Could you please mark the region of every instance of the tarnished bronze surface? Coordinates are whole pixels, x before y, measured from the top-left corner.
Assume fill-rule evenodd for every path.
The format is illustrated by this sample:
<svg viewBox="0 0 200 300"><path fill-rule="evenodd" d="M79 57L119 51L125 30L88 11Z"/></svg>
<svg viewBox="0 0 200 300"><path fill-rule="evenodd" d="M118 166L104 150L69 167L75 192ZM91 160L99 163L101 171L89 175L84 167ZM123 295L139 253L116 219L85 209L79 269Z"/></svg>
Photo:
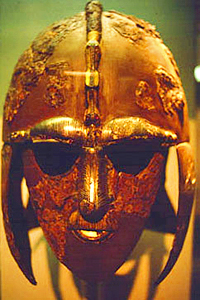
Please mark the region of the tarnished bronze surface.
<svg viewBox="0 0 200 300"><path fill-rule="evenodd" d="M31 203L46 237L58 259L80 277L89 281L103 280L116 271L136 245L151 211L152 205L156 204L156 197L161 184L169 146L176 146L179 163L179 209L177 217L177 227L174 244L166 267L158 279L158 283L162 281L172 268L177 259L182 247L187 229L193 199L195 179L192 154L189 142L187 106L177 67L172 55L164 44L153 26L141 20L115 12L102 12L102 5L97 1L91 1L86 5L85 12L74 17L54 24L38 36L27 51L21 56L15 69L4 107L3 137L4 141L3 158L2 194L5 230L12 254L25 275L32 283L36 283L31 270L29 241L27 236L26 211L22 204L20 187L22 178L25 177L29 190Z"/></svg>
<svg viewBox="0 0 200 300"><path fill-rule="evenodd" d="M24 165L25 175L30 193L31 200L36 211L41 226L47 239L59 260L72 269L76 274L85 279L96 280L101 280L113 273L116 269L125 259L124 253L115 249L115 255L114 260L117 265L109 264L110 257L102 260L101 254L97 259L95 252L93 257L91 250L83 256L92 267L88 273L88 267L85 267L86 262L79 262L79 266L74 259L74 251L77 253L84 243L91 245L91 248L99 253L102 245L107 254L112 248L112 240L119 239L121 244L127 247L127 243L135 243L133 239L128 240L124 239L119 228L124 221L124 219L130 222L128 226L136 219L141 218L144 226L144 220L149 216L151 207L155 200L155 197L160 185L160 177L163 171L164 157L161 153L155 153L146 167L136 175L128 174L116 171L109 159L99 154L97 159L93 153L91 158L87 152L78 159L68 173L55 176L51 176L44 174L38 165L31 149L24 152ZM134 229L137 233L137 239L142 228L140 222ZM77 251L74 250L74 245L69 243L69 239L77 239L76 243ZM101 264L107 264L103 273L99 272L99 267L101 270ZM129 247L125 251L126 255L133 248Z"/></svg>

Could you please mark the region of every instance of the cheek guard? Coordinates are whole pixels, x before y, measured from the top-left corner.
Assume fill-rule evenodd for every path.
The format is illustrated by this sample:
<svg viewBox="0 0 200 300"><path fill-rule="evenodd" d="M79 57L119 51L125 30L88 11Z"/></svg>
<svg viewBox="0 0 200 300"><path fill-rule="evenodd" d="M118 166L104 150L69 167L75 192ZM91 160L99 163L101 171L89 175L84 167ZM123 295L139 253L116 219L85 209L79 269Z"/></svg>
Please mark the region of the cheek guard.
<svg viewBox="0 0 200 300"><path fill-rule="evenodd" d="M15 69L4 107L4 144L2 154L2 204L5 230L11 253L24 274L32 284L36 284L32 271L30 257L31 253L28 236L28 226L21 198L21 180L25 177L30 195L30 200L40 225L49 244L59 260L81 278L89 281L103 280L115 272L125 260L135 246L143 230L157 196L165 166L168 148L175 145L178 158L179 170L179 201L177 217L177 226L173 246L166 266L157 280L157 284L163 280L173 267L181 251L187 230L193 201L195 183L194 160L189 142L187 106L177 67L170 52L165 46L153 26L138 19L113 12L102 12L102 6L96 1L91 1L86 6L85 12L50 27L36 39L20 59Z"/></svg>

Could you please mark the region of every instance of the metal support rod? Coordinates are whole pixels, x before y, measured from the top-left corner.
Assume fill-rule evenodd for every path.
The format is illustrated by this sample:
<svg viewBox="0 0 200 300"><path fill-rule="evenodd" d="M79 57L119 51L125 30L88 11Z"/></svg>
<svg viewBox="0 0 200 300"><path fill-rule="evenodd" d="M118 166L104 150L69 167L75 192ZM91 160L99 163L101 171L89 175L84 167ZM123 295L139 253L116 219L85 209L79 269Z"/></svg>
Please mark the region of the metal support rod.
<svg viewBox="0 0 200 300"><path fill-rule="evenodd" d="M81 283L81 288L82 300L105 300L103 290L103 285L102 283L94 282L87 282L82 280Z"/></svg>

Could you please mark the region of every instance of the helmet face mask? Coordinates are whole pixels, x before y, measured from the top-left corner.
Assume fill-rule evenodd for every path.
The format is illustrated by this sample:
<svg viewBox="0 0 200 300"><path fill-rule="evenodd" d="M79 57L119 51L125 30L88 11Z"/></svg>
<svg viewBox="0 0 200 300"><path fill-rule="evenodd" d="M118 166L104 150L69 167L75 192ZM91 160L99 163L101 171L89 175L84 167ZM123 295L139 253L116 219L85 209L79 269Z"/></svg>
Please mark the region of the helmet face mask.
<svg viewBox="0 0 200 300"><path fill-rule="evenodd" d="M125 259L138 240L155 199L160 184L165 158L164 151L150 152L143 151L139 152L117 153L117 149L106 153L105 148L101 150L81 148L79 155L68 172L52 176L48 174L53 168L42 162L44 172L39 166L44 157L40 150L44 146L37 143L30 149L25 150L23 157L24 173L30 193L30 198L37 215L40 224L49 243L60 261L66 265L80 277L88 280L92 279L101 280L115 272ZM135 164L127 167L124 155L142 160L140 167ZM62 146L65 152L64 157L71 156L72 149L67 145ZM55 147L58 155L59 146L53 145L45 145L51 153L51 146ZM133 146L129 147L132 151Z"/></svg>
<svg viewBox="0 0 200 300"><path fill-rule="evenodd" d="M168 274L175 263L181 250L187 229L193 198L195 179L193 158L189 142L187 108L184 93L173 57L165 46L152 26L138 19L113 12L102 13L102 7L97 1L91 1L86 6L85 12L51 27L38 37L20 59L15 70L5 105L4 120L3 176L2 189L4 223L8 241L12 254L25 275L35 285L35 280L31 269L30 252L26 226L15 227L15 213L19 211L18 223L24 224L23 210L19 188L21 180L25 177L29 191L31 203L48 242L59 260L81 278L90 281L103 280L115 272L125 260L135 246L143 230L160 187L165 166L168 148L175 145L179 163L179 207L174 245L167 265L159 278L158 283ZM25 250L21 243L25 236L27 246Z"/></svg>

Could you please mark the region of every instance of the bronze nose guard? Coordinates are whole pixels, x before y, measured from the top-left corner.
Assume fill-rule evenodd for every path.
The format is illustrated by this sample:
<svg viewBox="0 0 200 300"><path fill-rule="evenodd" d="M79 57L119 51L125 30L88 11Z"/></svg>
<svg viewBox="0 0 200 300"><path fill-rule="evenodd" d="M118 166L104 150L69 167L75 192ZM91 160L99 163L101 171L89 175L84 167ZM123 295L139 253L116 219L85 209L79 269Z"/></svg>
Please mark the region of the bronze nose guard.
<svg viewBox="0 0 200 300"><path fill-rule="evenodd" d="M97 222L102 219L110 207L111 202L115 199L111 190L111 183L109 179L109 174L113 167L111 163L104 153L94 148L86 148L80 160L78 165L79 175L79 179L77 185L78 194L79 210L84 219L88 221L93 223Z"/></svg>

